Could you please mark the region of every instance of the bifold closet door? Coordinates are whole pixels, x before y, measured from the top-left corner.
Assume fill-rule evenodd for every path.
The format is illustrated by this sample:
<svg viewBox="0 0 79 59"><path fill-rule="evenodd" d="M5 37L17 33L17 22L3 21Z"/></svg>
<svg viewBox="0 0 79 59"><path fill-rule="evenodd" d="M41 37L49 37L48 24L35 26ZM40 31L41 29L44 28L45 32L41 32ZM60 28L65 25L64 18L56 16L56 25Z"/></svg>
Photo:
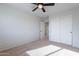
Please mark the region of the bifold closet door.
<svg viewBox="0 0 79 59"><path fill-rule="evenodd" d="M70 45L72 45L72 16L70 15L68 16L64 16L60 17L60 42Z"/></svg>
<svg viewBox="0 0 79 59"><path fill-rule="evenodd" d="M60 28L59 30L60 26L60 22L59 18L55 17L51 18L50 17L49 24L49 39L50 41L59 42L60 40Z"/></svg>
<svg viewBox="0 0 79 59"><path fill-rule="evenodd" d="M49 21L49 40L52 41L66 44L71 45L72 45L72 16L70 15L66 16L59 16L51 17Z"/></svg>

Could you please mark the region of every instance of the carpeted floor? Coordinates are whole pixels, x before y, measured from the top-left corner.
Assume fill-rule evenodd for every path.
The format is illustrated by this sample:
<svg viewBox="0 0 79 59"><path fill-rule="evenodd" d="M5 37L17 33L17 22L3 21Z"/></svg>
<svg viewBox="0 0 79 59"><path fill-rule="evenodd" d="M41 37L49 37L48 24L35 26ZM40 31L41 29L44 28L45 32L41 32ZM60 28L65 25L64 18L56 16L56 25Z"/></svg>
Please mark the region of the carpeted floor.
<svg viewBox="0 0 79 59"><path fill-rule="evenodd" d="M79 55L79 49L78 48L74 48L71 46L70 46L63 44L49 41L44 39L45 40L39 40L32 42L31 43L22 45L14 48L10 49L0 52L0 56L2 52L3 54L2 53L3 57L5 55L10 56L8 55L13 56L64 56L69 55L67 56Z"/></svg>

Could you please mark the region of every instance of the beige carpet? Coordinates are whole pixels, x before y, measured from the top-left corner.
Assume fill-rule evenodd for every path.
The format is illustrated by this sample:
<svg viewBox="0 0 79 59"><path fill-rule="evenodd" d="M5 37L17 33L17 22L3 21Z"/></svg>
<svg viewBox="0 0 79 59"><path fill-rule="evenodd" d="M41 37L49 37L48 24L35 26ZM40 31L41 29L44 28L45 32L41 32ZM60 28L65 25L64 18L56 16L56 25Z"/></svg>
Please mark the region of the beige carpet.
<svg viewBox="0 0 79 59"><path fill-rule="evenodd" d="M3 55L4 56L4 54L3 53L7 53L5 54L6 56L8 55L10 55L10 56L60 56L60 55L63 55L64 56L64 55L70 55L71 56L71 53L72 55L79 55L79 49L78 48L74 48L72 46L69 46L64 44L53 42L47 40L39 40L13 48L4 51L1 51L0 54L3 54L1 56ZM6 54L8 54L6 55Z"/></svg>

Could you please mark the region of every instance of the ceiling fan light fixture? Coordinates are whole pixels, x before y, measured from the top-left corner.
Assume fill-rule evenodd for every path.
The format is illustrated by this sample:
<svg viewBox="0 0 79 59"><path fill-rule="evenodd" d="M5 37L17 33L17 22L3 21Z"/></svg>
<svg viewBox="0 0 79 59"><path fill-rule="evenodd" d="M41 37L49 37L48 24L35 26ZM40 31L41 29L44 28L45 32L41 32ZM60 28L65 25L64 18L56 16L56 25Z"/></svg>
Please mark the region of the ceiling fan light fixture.
<svg viewBox="0 0 79 59"><path fill-rule="evenodd" d="M47 12L46 11L44 7L45 6L54 6L56 4L54 3L31 3L33 4L37 6L37 7L32 10L33 11L37 10L38 8L42 10L43 12Z"/></svg>
<svg viewBox="0 0 79 59"><path fill-rule="evenodd" d="M40 8L43 8L43 6L44 5L40 4L39 3L38 8L42 9Z"/></svg>

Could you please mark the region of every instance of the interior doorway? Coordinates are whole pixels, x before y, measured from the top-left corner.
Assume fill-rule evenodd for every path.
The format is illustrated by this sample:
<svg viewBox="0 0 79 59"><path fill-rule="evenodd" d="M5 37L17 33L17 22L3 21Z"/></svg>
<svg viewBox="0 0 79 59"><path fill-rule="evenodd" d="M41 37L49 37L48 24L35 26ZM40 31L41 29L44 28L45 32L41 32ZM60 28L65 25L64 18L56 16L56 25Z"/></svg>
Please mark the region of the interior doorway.
<svg viewBox="0 0 79 59"><path fill-rule="evenodd" d="M40 22L40 38L41 40L44 39L48 40L49 36L49 22Z"/></svg>
<svg viewBox="0 0 79 59"><path fill-rule="evenodd" d="M44 22L40 22L40 38L41 40L45 38L45 23Z"/></svg>

